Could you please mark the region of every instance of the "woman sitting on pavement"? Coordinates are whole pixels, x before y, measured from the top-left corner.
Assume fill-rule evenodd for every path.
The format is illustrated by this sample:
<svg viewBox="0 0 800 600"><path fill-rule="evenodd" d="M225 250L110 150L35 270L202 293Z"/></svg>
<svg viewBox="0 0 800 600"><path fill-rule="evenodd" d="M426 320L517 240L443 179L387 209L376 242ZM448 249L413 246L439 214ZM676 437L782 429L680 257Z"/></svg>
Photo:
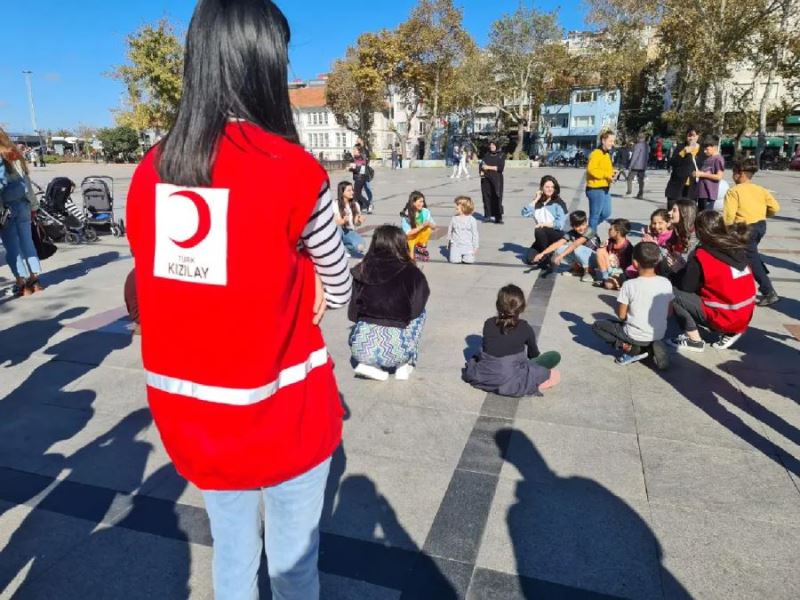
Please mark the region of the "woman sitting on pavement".
<svg viewBox="0 0 800 600"><path fill-rule="evenodd" d="M563 237L567 216L567 208L560 196L560 186L557 180L548 174L540 179L540 187L533 201L522 209L522 216L534 218L535 224L534 236L535 240L528 253L526 262L533 264L533 258L549 246Z"/></svg>
<svg viewBox="0 0 800 600"><path fill-rule="evenodd" d="M334 205L335 220L341 231L343 243L350 254L363 254L365 248L363 239L356 229L358 226L362 225L365 220L359 204L355 199L353 183L347 181L343 181L338 184L337 201Z"/></svg>
<svg viewBox="0 0 800 600"><path fill-rule="evenodd" d="M369 250L361 263L352 269L354 281L353 293L348 312L349 319L355 323L349 341L357 375L381 381L388 379L388 369L395 369L395 379L408 380L416 363L420 338L426 317L425 308L430 292L425 276L415 265L408 248L406 234L398 227L384 224L375 230Z"/></svg>
<svg viewBox="0 0 800 600"><path fill-rule="evenodd" d="M4 131L0 128L0 234L6 254L6 260L15 278L14 295L19 296L28 296L44 289L39 282L39 276L42 270L41 265L32 236L32 215L38 208L38 201L32 189L28 176L28 166L22 154Z"/></svg>
<svg viewBox="0 0 800 600"><path fill-rule="evenodd" d="M699 326L704 326L721 334L718 341L711 345L716 349L728 349L737 341L748 327L753 315L756 301L756 284L747 256L748 232L745 224L738 224L726 228L722 215L715 211L705 210L697 216L695 229L699 244L690 256L686 268L676 277L674 304L675 314L684 333L668 342L682 351L703 352L706 346L699 332Z"/></svg>

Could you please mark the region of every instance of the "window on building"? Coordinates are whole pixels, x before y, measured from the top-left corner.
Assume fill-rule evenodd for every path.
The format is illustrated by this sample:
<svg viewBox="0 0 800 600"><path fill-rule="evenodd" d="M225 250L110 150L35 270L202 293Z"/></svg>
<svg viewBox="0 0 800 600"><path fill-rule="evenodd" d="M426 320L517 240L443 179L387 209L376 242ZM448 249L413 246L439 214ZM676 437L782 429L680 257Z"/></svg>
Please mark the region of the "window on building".
<svg viewBox="0 0 800 600"><path fill-rule="evenodd" d="M551 115L547 117L547 123L549 127L554 128L566 128L568 125L568 115L564 114L565 115Z"/></svg>
<svg viewBox="0 0 800 600"><path fill-rule="evenodd" d="M588 103L597 101L597 91L578 91L575 95L575 103Z"/></svg>
<svg viewBox="0 0 800 600"><path fill-rule="evenodd" d="M595 124L595 117L591 115L587 116L577 116L573 117L573 127L578 128L593 127Z"/></svg>
<svg viewBox="0 0 800 600"><path fill-rule="evenodd" d="M323 124L326 125L328 125L328 113L327 111L323 113L322 114L323 120Z"/></svg>
<svg viewBox="0 0 800 600"><path fill-rule="evenodd" d="M325 148L329 148L330 147L329 140L329 134L327 133L325 133L323 137L324 137L324 146Z"/></svg>
<svg viewBox="0 0 800 600"><path fill-rule="evenodd" d="M615 91L613 91L608 93L608 101L612 103L617 101L617 92Z"/></svg>
<svg viewBox="0 0 800 600"><path fill-rule="evenodd" d="M307 137L307 144L309 148L313 148L313 139L312 134L308 134Z"/></svg>

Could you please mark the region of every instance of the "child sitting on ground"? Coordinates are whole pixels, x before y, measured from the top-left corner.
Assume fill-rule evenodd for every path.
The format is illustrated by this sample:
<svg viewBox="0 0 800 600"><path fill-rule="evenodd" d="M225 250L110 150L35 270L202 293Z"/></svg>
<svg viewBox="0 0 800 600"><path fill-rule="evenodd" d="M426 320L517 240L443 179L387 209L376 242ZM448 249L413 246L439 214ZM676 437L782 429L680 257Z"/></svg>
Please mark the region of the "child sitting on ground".
<svg viewBox="0 0 800 600"><path fill-rule="evenodd" d="M669 213L672 235L667 242L667 254L664 261L659 265L661 275L670 277L684 268L690 252L696 242L694 238L694 225L697 213L697 206L692 200L682 199L676 201Z"/></svg>
<svg viewBox="0 0 800 600"><path fill-rule="evenodd" d="M533 328L519 316L526 309L526 300L522 291L517 285L506 285L499 291L496 303L497 315L486 320L483 327L482 352L468 361L463 374L463 380L479 389L505 396L518 397L529 395L539 395L540 391L555 386L560 380L560 373L554 369L562 359L557 352L539 353Z"/></svg>
<svg viewBox="0 0 800 600"><path fill-rule="evenodd" d="M651 215L650 227L641 230L643 242L655 243L659 247L662 261L666 261L669 254L669 243L673 236L673 231L671 227L671 219L670 212L665 209L657 209ZM626 279L633 279L638 277L638 270L632 265L625 270Z"/></svg>
<svg viewBox="0 0 800 600"><path fill-rule="evenodd" d="M719 350L728 349L741 337L752 319L756 303L756 283L747 255L747 249L750 242L749 232L745 223L737 223L727 227L721 214L715 211L705 210L696 217L696 232L699 244L690 256L686 267L675 280L675 315L684 333L668 342L680 351L703 352L706 345L699 333L699 326L704 326L719 333L720 337L712 346Z"/></svg>
<svg viewBox="0 0 800 600"><path fill-rule="evenodd" d="M552 267L546 268L548 272L559 266L562 261L566 261L573 266L577 265L576 273L584 281L590 270L597 266L597 251L600 246L600 240L593 230L589 228L587 214L583 211L578 210L570 213L569 218L571 229L564 233L563 237L550 245L533 258L533 263L539 263L547 256L555 252L555 257L551 260Z"/></svg>
<svg viewBox="0 0 800 600"><path fill-rule="evenodd" d="M426 204L424 195L418 191L412 191L406 206L401 213L401 228L406 235L410 254L414 261L418 255L424 262L429 260L428 242L432 233L436 229L436 225Z"/></svg>
<svg viewBox="0 0 800 600"><path fill-rule="evenodd" d="M595 322L593 329L597 335L622 352L616 359L616 364L625 365L638 361L652 355L655 365L660 369L667 369L669 362L668 354L662 341L666 333L673 297L672 285L669 280L656 274L656 268L661 258L660 248L653 242L642 242L636 246L633 252L633 265L638 271L638 277L627 281L623 284L618 297L617 312L618 320L603 320Z"/></svg>
<svg viewBox="0 0 800 600"><path fill-rule="evenodd" d="M475 262L475 256L479 247L479 236L477 220L472 215L474 211L474 204L470 197L464 196L459 196L455 199L456 213L451 219L448 230L449 262L471 264Z"/></svg>
<svg viewBox="0 0 800 600"><path fill-rule="evenodd" d="M615 219L610 222L609 233L609 239L604 247L600 248L597 252L597 258L599 278L595 283L596 286L611 290L619 290L624 280L624 272L632 263L633 246L627 238L630 228L630 222L625 219Z"/></svg>

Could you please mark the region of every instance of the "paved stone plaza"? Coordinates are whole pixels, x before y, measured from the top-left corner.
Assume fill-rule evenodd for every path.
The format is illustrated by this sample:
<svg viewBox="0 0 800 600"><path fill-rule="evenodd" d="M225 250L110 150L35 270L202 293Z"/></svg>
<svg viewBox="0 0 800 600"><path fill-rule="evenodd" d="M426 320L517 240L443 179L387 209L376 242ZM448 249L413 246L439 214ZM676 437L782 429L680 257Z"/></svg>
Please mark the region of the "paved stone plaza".
<svg viewBox="0 0 800 600"><path fill-rule="evenodd" d="M800 598L800 376L797 371L800 323L800 173L761 173L755 180L773 190L784 208L770 223L762 248L782 302L757 311L751 328L732 350L675 357L668 373L655 372L646 362L620 368L589 327L596 318L611 314L615 296L565 274L542 278L519 260L532 241L532 222L518 216L545 172L556 175L569 208L587 208L581 171L568 169L506 171L506 225L482 224L478 265L450 266L435 241L425 270L432 292L419 366L409 382L355 380L349 362L346 311L328 312L324 329L347 410L343 444L334 459L323 520L320 563L324 599L465 598L753 598ZM92 246L64 247L46 263L46 292L20 301L0 298L0 599L211 598L211 541L201 495L172 470L146 406L138 338L130 335L123 315L122 284L133 263L125 241L106 236ZM541 349L561 352L563 383L542 397L509 399L479 392L459 380L465 356L479 347L482 322L493 312L497 288L512 281L531 294L526 317L537 329ZM378 204L366 227L395 221L411 189L422 189L444 234L456 194L469 193L480 207L479 180L452 181L443 170L378 171L374 184ZM662 202L666 175L661 171L648 177L646 201L623 198L624 183L615 187L614 214L643 225ZM122 208L133 167L82 165L37 170L34 177L42 184L60 174L79 180L95 170L115 177L118 205ZM10 272L3 266L0 288L10 287ZM265 181L263 202L273 201Z"/></svg>

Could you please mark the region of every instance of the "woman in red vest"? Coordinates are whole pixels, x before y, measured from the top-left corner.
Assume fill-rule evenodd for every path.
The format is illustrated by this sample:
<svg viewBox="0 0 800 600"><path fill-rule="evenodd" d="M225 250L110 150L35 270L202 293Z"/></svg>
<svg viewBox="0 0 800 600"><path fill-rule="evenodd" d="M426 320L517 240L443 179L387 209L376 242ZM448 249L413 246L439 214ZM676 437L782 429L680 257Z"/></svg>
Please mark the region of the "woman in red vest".
<svg viewBox="0 0 800 600"><path fill-rule="evenodd" d="M711 345L717 349L728 349L738 340L747 328L753 316L756 298L756 284L746 253L748 238L746 226L737 225L726 227L722 215L715 211L706 210L696 217L695 228L699 244L689 257L686 268L677 275L673 303L676 316L685 333L669 342L681 351L702 352L705 348L705 343L699 333L698 326L704 326L720 334L719 340Z"/></svg>
<svg viewBox="0 0 800 600"><path fill-rule="evenodd" d="M283 14L270 0L200 0L187 35L183 92L175 124L165 140L144 157L132 181L127 207L129 238L135 261L144 368L146 372L148 400L164 444L178 471L203 491L214 542L213 574L215 598L257 598L257 569L265 544L274 599L311 599L319 597L318 527L331 455L340 443L342 410L331 361L318 325L326 306L344 306L350 299L351 279L334 212L326 171L300 146L290 107L287 81L289 26ZM264 533L261 505L268 525Z"/></svg>

